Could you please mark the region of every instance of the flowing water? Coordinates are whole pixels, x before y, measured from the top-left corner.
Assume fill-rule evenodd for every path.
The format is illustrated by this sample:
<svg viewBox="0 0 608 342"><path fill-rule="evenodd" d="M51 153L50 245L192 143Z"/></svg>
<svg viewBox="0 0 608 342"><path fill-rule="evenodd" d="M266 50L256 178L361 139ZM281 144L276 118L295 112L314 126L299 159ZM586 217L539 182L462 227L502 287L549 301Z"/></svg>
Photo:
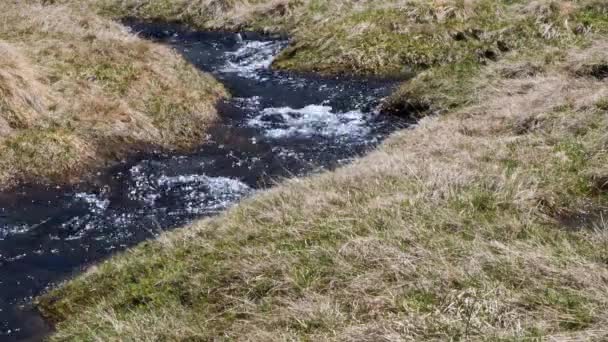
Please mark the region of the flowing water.
<svg viewBox="0 0 608 342"><path fill-rule="evenodd" d="M288 42L248 33L216 33L188 31L174 25L132 23L128 25L143 36L171 45L200 69L213 73L230 91L234 97L218 105L222 120L209 131L209 139L194 153L186 155L148 155L125 163L100 176L100 186L50 187L24 187L10 193L0 194L0 340L40 340L50 329L30 305L32 298L54 284L80 271L86 266L144 240L155 237L162 231L223 210L240 199L274 183L277 179L297 176L339 166L360 155L379 143L388 133L405 124L374 112L379 100L391 91L393 84L386 81L294 75L269 69L272 59Z"/></svg>

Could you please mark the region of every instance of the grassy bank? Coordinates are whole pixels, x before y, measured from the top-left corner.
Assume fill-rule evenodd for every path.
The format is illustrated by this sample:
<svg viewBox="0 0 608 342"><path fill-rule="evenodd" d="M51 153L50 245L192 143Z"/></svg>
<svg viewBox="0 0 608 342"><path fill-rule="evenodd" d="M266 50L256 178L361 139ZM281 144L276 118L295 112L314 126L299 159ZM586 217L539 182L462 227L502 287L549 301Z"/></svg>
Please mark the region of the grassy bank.
<svg viewBox="0 0 608 342"><path fill-rule="evenodd" d="M338 171L286 182L271 191L263 192L216 218L207 219L145 243L95 267L38 299L40 309L58 325L52 340L343 340L347 341L456 340L520 340L550 338L557 340L605 340L608 336L608 227L604 217L607 210L608 42L605 37L608 20L606 4L596 1L436 1L432 7L437 21L439 11L490 36L494 29L528 33L501 50L496 39L496 55L466 47L461 57L416 66L423 71L399 90L389 102L395 111L440 111L443 115L423 118L416 127L396 133L374 153ZM195 20L201 25L262 25L293 30L301 43L305 24L328 25L338 21L357 34L356 25L342 20L373 6L422 6L431 2L342 1L258 2L246 6L277 9L276 4L288 4L276 17L220 1L142 2L140 7L126 8L132 1L101 1L108 13L127 13L142 16ZM216 12L199 11L201 16L218 13L207 21L196 19L197 10L215 4L228 6ZM476 31L461 29L466 46L490 42L474 37ZM470 14L483 10L500 15L492 20L471 19ZM453 27L439 21L426 23L429 34ZM383 62L393 45L372 45L363 49L377 49ZM335 37L332 49L351 46L351 37ZM281 61L299 69L298 52ZM409 20L400 29L407 40L408 31L419 28ZM374 26L383 27L386 19L366 16ZM414 54L421 51L407 48L398 54ZM388 62L390 71L403 64ZM329 18L318 13L341 13ZM344 12L332 11L343 5Z"/></svg>
<svg viewBox="0 0 608 342"><path fill-rule="evenodd" d="M130 16L151 20L176 21L204 29L241 29L288 33L293 39L292 44L274 61L274 67L304 72L314 72L326 74L343 74L374 75L415 79L406 83L401 92L392 98L388 106L393 112L442 111L462 104L470 86L467 82L477 76L480 66L499 60L512 51L533 51L547 45L565 49L586 41L585 36L591 32L606 33L608 28L605 17L608 10L603 0L562 1L548 0L527 1L453 0L392 0L388 1L326 0L182 0L175 1L156 0L86 0L90 7L108 17L119 18ZM60 0L69 3L73 0Z"/></svg>
<svg viewBox="0 0 608 342"><path fill-rule="evenodd" d="M286 66L291 69L333 72L349 72L379 74L397 74L408 68L423 68L470 59L495 59L507 50L529 46L532 40L540 38L549 40L563 37L567 32L583 34L591 29L608 30L602 18L606 6L602 1L586 0L573 2L544 0L536 1L441 0L427 1L411 0L367 1L345 0L336 1L322 0L183 0L174 1L156 0L150 1L128 0L87 0L92 8L107 16L117 18L131 16L152 20L177 21L205 29L249 29L261 31L289 33L296 41L277 62L277 67ZM60 0L68 3L72 0Z"/></svg>
<svg viewBox="0 0 608 342"><path fill-rule="evenodd" d="M334 172L288 183L245 202L218 218L202 221L139 247L102 264L41 299L46 313L60 321L55 340L133 337L140 339L216 339L284 340L288 339L373 340L472 338L494 340L544 336L605 339L608 270L606 266L607 234L601 214L605 207L606 118L607 83L588 76L574 76L569 72L592 51L604 53L606 44L570 55L565 63L546 67L538 75L504 78L500 76L520 69L506 63L486 71L490 82L475 105L439 118L424 119L417 128L395 135L380 150L350 166Z"/></svg>
<svg viewBox="0 0 608 342"><path fill-rule="evenodd" d="M116 23L98 16L85 6L43 5L36 1L5 1L0 15L0 183L4 188L20 181L60 182L77 180L85 171L117 161L137 148L153 146L157 148L184 148L200 142L205 127L215 119L214 102L225 94L223 88L211 78L198 72L170 49L141 40Z"/></svg>

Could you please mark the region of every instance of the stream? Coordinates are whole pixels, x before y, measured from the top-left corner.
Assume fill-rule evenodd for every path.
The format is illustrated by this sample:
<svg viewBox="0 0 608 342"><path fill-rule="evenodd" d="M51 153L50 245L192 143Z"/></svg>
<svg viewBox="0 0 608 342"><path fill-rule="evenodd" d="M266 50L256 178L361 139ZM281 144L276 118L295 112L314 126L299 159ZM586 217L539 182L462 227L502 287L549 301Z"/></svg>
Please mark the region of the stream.
<svg viewBox="0 0 608 342"><path fill-rule="evenodd" d="M233 97L217 105L221 120L208 131L208 140L191 154L150 154L127 161L101 175L97 186L86 185L63 187L26 186L0 195L0 341L39 341L52 330L31 306L32 299L53 285L80 272L87 266L144 240L154 238L164 231L222 211L239 200L288 177L295 177L338 167L369 151L393 131L407 125L397 118L380 115L375 110L380 100L394 89L395 83L391 81L347 78L327 78L311 75L298 75L269 69L273 58L288 42L282 39L262 36L252 33L196 32L171 24L150 24L131 22L127 25L144 37L170 45L201 70L211 73L227 87Z"/></svg>

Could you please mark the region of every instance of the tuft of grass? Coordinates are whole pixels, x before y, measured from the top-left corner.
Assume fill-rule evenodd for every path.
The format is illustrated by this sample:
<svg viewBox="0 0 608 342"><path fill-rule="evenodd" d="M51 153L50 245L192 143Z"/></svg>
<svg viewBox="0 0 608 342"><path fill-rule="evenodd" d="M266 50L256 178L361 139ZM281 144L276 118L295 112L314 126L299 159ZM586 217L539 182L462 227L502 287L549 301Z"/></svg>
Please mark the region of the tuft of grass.
<svg viewBox="0 0 608 342"><path fill-rule="evenodd" d="M95 150L88 142L69 131L59 128L49 128L45 129L33 128L20 131L4 141L0 149L1 158L0 165L2 171L25 176L21 179L56 179L75 180L66 177L84 172L88 166L94 165L95 158L94 154Z"/></svg>
<svg viewBox="0 0 608 342"><path fill-rule="evenodd" d="M153 147L162 149L187 148L200 144L205 129L216 117L214 102L227 94L222 86L209 76L201 73L168 48L141 40L120 25L97 15L82 3L60 4L60 2L10 1L3 5L0 21L0 187L5 188L23 181L40 183L77 181L93 168L101 167L119 160L136 149Z"/></svg>

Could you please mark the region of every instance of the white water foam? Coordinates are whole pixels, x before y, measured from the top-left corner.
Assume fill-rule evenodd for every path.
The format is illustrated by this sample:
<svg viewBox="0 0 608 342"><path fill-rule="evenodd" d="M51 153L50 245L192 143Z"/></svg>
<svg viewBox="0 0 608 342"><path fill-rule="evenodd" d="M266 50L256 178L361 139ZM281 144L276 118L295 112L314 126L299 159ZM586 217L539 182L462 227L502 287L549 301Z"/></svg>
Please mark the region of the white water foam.
<svg viewBox="0 0 608 342"><path fill-rule="evenodd" d="M284 42L270 41L249 41L244 43L234 52L227 53L227 63L218 71L226 73L235 73L242 77L256 79L261 79L259 72L260 70L264 70L269 68Z"/></svg>
<svg viewBox="0 0 608 342"><path fill-rule="evenodd" d="M3 240L10 235L21 234L25 233L32 229L32 226L26 225L2 225L4 226L0 226L0 241Z"/></svg>
<svg viewBox="0 0 608 342"><path fill-rule="evenodd" d="M97 214L101 213L107 209L110 203L111 202L107 199L102 198L97 195L88 193L78 193L74 195L74 197L83 201L89 205L91 212Z"/></svg>
<svg viewBox="0 0 608 342"><path fill-rule="evenodd" d="M191 214L202 214L221 210L226 208L244 196L251 192L251 188L245 184L235 179L224 177L209 177L205 175L189 175L185 176L177 176L173 177L161 176L158 180L158 185L172 189L179 187L180 192L187 192L183 198L185 211Z"/></svg>
<svg viewBox="0 0 608 342"><path fill-rule="evenodd" d="M333 112L332 107L321 105L309 105L300 109L295 109L290 107L270 108L265 109L258 115L248 121L249 125L255 127L264 129L266 137L275 138L282 138L300 136L306 137L315 135L328 136L363 136L369 132L369 128L366 122L366 114L358 110L343 112Z"/></svg>
<svg viewBox="0 0 608 342"><path fill-rule="evenodd" d="M254 97L244 98L233 98L231 102L237 107L248 111L257 110L260 106L260 99L262 99L258 96L252 96Z"/></svg>
<svg viewBox="0 0 608 342"><path fill-rule="evenodd" d="M128 195L129 199L137 201L143 202L152 207L160 195L157 191L154 191L156 186L154 181L146 174L146 171L142 165L134 165L130 170L131 178L135 183L129 187L129 191Z"/></svg>
<svg viewBox="0 0 608 342"><path fill-rule="evenodd" d="M155 206L157 201L164 196L174 193L181 193L180 197L182 202L181 205L187 213L194 214L201 214L218 211L226 208L230 205L251 192L251 188L246 184L235 179L224 177L211 177L201 174L170 176L165 175L155 176L145 175L141 166L136 166L131 169L131 173L135 182L129 192L129 198L143 202L149 206Z"/></svg>

